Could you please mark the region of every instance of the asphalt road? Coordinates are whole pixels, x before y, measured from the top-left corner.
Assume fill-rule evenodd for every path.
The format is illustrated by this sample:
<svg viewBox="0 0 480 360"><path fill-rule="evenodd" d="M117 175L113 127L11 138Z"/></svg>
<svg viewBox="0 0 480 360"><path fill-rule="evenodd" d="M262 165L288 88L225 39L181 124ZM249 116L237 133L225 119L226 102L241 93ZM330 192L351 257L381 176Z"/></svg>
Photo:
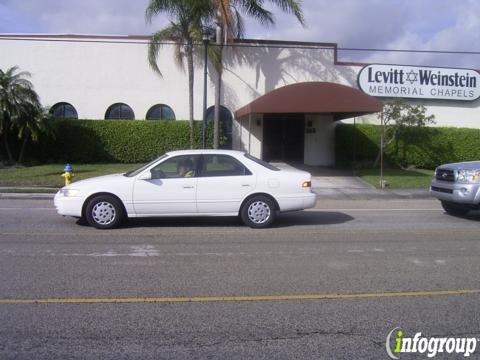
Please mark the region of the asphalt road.
<svg viewBox="0 0 480 360"><path fill-rule="evenodd" d="M167 358L258 359L387 359L385 344L388 332L399 326L409 337L420 331L426 337L480 337L480 213L461 218L446 216L436 200L322 200L314 210L282 215L273 229L253 230L245 227L236 219L223 218L134 220L118 230L100 231L85 226L74 219L57 216L50 200L9 200L1 199L0 207L0 359L156 359ZM402 359L428 357L424 355L400 354ZM470 358L480 358L480 340L476 352Z"/></svg>

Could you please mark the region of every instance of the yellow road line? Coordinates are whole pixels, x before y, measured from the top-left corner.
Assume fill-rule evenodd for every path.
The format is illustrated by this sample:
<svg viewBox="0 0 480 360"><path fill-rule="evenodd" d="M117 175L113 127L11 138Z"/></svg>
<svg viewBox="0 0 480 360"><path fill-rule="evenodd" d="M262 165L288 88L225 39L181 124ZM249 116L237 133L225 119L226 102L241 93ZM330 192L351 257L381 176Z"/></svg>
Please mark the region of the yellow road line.
<svg viewBox="0 0 480 360"><path fill-rule="evenodd" d="M200 302L248 302L271 301L310 300L336 300L359 299L382 298L420 297L443 296L452 296L480 294L480 289L458 289L456 290L437 290L417 291L395 292L379 292L363 293L341 294L332 293L318 294L252 295L254 296L206 296L184 297L142 297L108 298L56 298L34 299L0 299L0 305L17 304L117 304L140 303L177 303Z"/></svg>

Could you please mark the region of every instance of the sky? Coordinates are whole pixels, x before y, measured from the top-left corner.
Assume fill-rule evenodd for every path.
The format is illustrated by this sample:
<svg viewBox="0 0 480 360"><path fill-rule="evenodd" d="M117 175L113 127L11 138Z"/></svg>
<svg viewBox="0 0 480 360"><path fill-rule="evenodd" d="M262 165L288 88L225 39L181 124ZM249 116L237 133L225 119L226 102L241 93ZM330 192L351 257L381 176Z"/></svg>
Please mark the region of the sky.
<svg viewBox="0 0 480 360"><path fill-rule="evenodd" d="M335 42L341 48L398 49L438 51L457 51L480 52L480 0L303 0L302 5L306 21L306 27L301 26L293 16L284 14L274 6L269 6L275 16L276 26L264 27L252 20L246 18L246 38L322 42ZM145 23L144 12L149 0L0 0L0 33L84 34L135 35L150 34L166 25L169 20L164 16L159 16L150 24ZM353 61L474 68L480 70L480 54L446 54L355 51L340 51L339 59L345 61Z"/></svg>

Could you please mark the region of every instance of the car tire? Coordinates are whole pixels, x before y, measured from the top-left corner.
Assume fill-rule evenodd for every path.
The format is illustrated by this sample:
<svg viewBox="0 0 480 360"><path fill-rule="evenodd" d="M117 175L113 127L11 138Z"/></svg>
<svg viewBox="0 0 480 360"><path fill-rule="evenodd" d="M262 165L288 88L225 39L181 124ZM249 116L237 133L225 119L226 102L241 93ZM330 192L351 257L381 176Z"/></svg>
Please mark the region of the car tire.
<svg viewBox="0 0 480 360"><path fill-rule="evenodd" d="M123 206L117 198L109 195L99 195L90 200L86 208L85 217L88 224L98 229L111 229L120 225L124 217L124 211Z"/></svg>
<svg viewBox="0 0 480 360"><path fill-rule="evenodd" d="M444 201L441 201L441 204L444 210L451 215L462 216L466 215L470 210L470 208L457 204Z"/></svg>
<svg viewBox="0 0 480 360"><path fill-rule="evenodd" d="M258 195L251 198L246 201L243 205L240 212L241 218L244 224L252 228L264 228L268 227L275 221L276 217L276 212L277 210L274 202L271 198L262 195Z"/></svg>

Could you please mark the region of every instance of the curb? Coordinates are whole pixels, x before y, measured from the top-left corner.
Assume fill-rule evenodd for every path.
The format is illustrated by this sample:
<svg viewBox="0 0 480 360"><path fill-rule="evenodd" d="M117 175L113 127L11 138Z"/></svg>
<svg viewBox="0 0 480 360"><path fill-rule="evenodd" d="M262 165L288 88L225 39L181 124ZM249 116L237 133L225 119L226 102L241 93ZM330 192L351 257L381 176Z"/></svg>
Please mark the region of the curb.
<svg viewBox="0 0 480 360"><path fill-rule="evenodd" d="M328 189L322 188L313 188L313 190L317 195L319 200L324 199L349 200L359 200L404 199L410 199L414 200L423 199L433 199L428 190L420 189L382 189L384 190L376 189L343 188L332 188Z"/></svg>
<svg viewBox="0 0 480 360"><path fill-rule="evenodd" d="M53 200L53 199L55 195L54 193L0 193L0 199L11 200Z"/></svg>
<svg viewBox="0 0 480 360"><path fill-rule="evenodd" d="M433 199L428 190L418 189L405 189L389 190L369 189L347 188L313 188L313 192L317 193L318 200L326 199L333 200L365 200L398 199ZM11 200L52 200L56 194L52 193L4 193L0 192L0 199Z"/></svg>

